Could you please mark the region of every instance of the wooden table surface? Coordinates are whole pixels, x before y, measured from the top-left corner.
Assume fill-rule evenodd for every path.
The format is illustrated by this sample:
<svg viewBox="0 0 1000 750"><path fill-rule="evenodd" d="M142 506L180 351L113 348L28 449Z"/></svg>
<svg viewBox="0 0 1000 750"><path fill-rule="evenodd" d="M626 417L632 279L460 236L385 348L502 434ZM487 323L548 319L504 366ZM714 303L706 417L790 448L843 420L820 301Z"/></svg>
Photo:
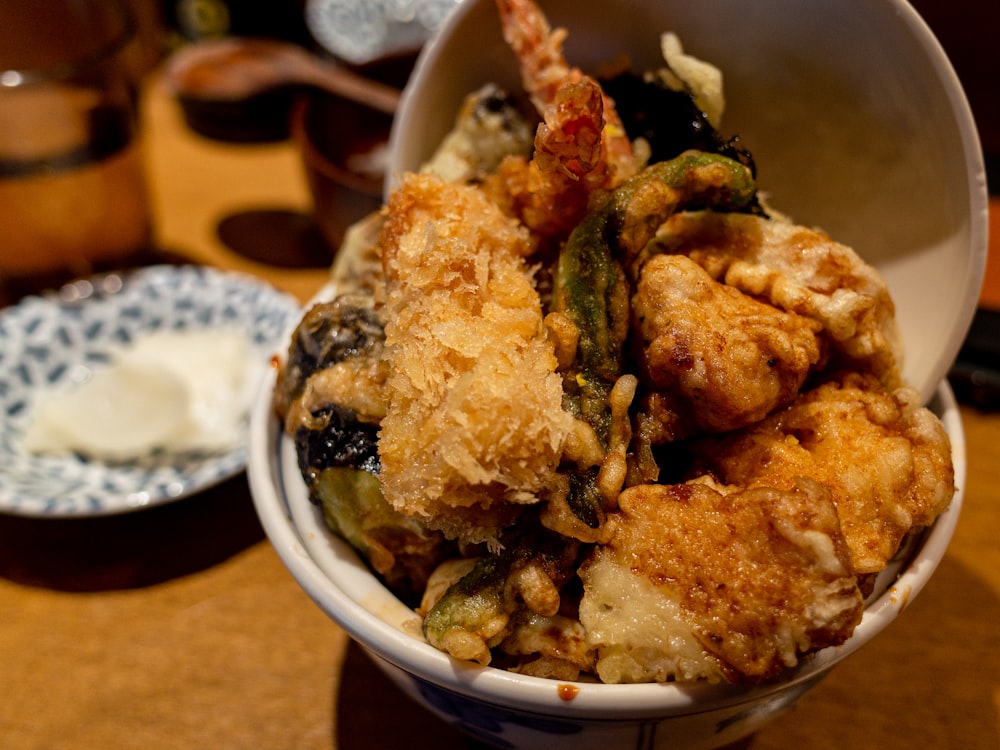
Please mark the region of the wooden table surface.
<svg viewBox="0 0 1000 750"><path fill-rule="evenodd" d="M414 705L383 677L360 650L307 598L279 560L258 523L243 475L196 496L133 514L99 519L47 520L0 516L0 747L24 750L138 748L143 750L209 748L380 750L399 747L447 750L471 747L452 730ZM997 750L1000 738L1000 415L962 408L969 452L964 509L952 544L937 573L905 615L785 714L741 747L762 750L783 748L899 750L924 747ZM265 214L287 218L309 212L309 194L291 144L227 145L202 139L186 130L174 102L155 81L146 100L149 159L160 244L197 262L257 273L305 301L325 279L325 268L291 269L285 257L272 263L249 260L217 239L220 220ZM1000 279L991 288L1000 297Z"/></svg>

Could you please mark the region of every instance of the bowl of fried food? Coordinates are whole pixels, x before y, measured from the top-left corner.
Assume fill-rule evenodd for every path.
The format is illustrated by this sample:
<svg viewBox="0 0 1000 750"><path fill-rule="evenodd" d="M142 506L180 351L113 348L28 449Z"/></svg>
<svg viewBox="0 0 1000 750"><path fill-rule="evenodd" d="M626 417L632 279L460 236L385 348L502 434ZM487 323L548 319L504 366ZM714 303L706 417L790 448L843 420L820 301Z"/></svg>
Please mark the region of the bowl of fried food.
<svg viewBox="0 0 1000 750"><path fill-rule="evenodd" d="M269 538L300 585L406 693L480 742L502 748L709 748L731 743L760 728L891 623L924 587L948 546L961 507L965 457L960 415L945 378L973 314L985 264L987 200L979 142L961 88L933 35L906 2L816 2L711 3L465 0L420 55L393 127L385 207L351 228L323 289L278 354L253 419L249 476L256 506Z"/></svg>

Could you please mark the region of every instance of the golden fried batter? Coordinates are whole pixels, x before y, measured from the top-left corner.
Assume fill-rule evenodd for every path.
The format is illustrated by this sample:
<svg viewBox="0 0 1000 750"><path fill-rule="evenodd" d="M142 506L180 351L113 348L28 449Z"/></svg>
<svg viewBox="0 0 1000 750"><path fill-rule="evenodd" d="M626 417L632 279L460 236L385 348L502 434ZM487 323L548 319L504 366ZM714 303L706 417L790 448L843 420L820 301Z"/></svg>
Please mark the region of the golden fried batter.
<svg viewBox="0 0 1000 750"><path fill-rule="evenodd" d="M698 431L725 432L760 420L775 408L791 402L810 371L822 361L824 348L818 336L820 325L809 318L785 312L747 296L736 289L714 281L702 268L684 256L661 255L653 257L643 268L632 303L632 314L643 344L640 366L644 380L664 395L678 415L673 428L689 434Z"/></svg>
<svg viewBox="0 0 1000 750"><path fill-rule="evenodd" d="M863 602L829 493L817 483L806 481L790 491L769 489L739 490L702 480L678 485L640 485L620 494L620 511L609 520L612 536L580 570L586 588L579 612L589 640L599 648L597 671L604 682L697 679L762 680L797 662L799 655L847 640L862 616Z"/></svg>
<svg viewBox="0 0 1000 750"><path fill-rule="evenodd" d="M383 235L383 258L387 287L386 359L389 365L388 404L379 439L382 484L387 500L398 509L467 542L494 541L499 528L513 521L520 505L536 502L564 482L555 472L573 420L561 407L562 387L553 346L545 334L540 301L523 257L529 246L526 230L507 217L475 187L448 184L431 175L409 175L390 199Z"/></svg>
<svg viewBox="0 0 1000 750"><path fill-rule="evenodd" d="M700 440L693 448L699 462L724 482L742 486L791 488L801 476L811 477L830 489L851 554L855 574L876 573L884 568L909 530L928 525L949 505L955 490L950 441L939 420L928 410L920 406L917 392L906 388L888 393L873 376L852 373L802 394L796 402L746 430L723 437Z"/></svg>
<svg viewBox="0 0 1000 750"><path fill-rule="evenodd" d="M705 211L675 215L665 224L646 254L663 252L687 255L715 278L778 307L819 321L846 366L875 373L889 389L902 385L900 378L901 353L894 306L886 285L877 270L863 261L853 250L832 240L825 233L790 223L744 214Z"/></svg>

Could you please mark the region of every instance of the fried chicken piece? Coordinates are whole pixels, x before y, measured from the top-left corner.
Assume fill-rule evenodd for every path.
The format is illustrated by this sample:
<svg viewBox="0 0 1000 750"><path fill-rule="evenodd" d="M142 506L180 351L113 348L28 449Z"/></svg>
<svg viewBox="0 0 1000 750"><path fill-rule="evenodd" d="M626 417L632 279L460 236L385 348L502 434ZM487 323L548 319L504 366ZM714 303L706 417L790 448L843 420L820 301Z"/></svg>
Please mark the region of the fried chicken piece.
<svg viewBox="0 0 1000 750"><path fill-rule="evenodd" d="M911 529L929 525L949 505L955 490L950 441L937 416L920 405L918 393L909 388L886 391L874 376L850 373L802 394L797 401L758 424L728 436L700 439L691 447L697 463L717 476L723 482L749 487L791 488L803 475L822 483L831 492L852 557L853 572L860 575L881 572Z"/></svg>
<svg viewBox="0 0 1000 750"><path fill-rule="evenodd" d="M652 258L643 268L632 303L632 316L642 343L640 363L643 380L661 393L670 414L665 431L671 432L671 439L700 431L725 432L759 421L775 408L793 400L808 374L824 360L824 346L818 335L821 326L813 319L785 312L714 280L699 266L684 256L661 255Z"/></svg>
<svg viewBox="0 0 1000 750"><path fill-rule="evenodd" d="M642 485L628 489L619 498L620 510L609 522L613 537L583 565L584 594L579 613L590 642L598 647L597 672L604 683L705 679L737 681L760 681L796 664L800 655L847 640L862 616L863 602L829 492L808 479L792 490L759 489L745 490L717 485L703 479L676 485Z"/></svg>
<svg viewBox="0 0 1000 750"><path fill-rule="evenodd" d="M389 365L387 412L381 424L379 444L385 498L402 513L422 518L448 535L467 542L495 542L499 529L511 523L523 505L535 503L554 491L565 491L565 480L556 473L563 446L574 420L561 407L563 393L553 344L546 335L540 301L523 256L530 250L527 232L472 186L448 184L431 175L409 175L390 198L382 243L387 292L386 359Z"/></svg>
<svg viewBox="0 0 1000 750"><path fill-rule="evenodd" d="M667 253L688 255L714 278L782 309L819 321L846 369L859 369L875 373L889 389L900 386L901 349L893 302L878 270L863 261L854 250L836 242L822 232L787 222L743 214L705 211L674 215L663 227L643 254Z"/></svg>

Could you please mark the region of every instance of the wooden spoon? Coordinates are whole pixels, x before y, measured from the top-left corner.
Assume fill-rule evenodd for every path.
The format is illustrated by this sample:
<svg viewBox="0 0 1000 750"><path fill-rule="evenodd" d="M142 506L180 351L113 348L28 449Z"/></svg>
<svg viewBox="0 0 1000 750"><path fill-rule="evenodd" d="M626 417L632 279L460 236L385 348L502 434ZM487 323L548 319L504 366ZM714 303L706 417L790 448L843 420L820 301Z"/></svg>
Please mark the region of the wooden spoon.
<svg viewBox="0 0 1000 750"><path fill-rule="evenodd" d="M399 103L400 91L388 85L366 78L336 64L325 61L294 44L275 40L233 37L227 39L198 42L183 48L172 56L166 68L167 80L178 97L191 99L235 102L286 87L313 87L368 106L383 113L394 114Z"/></svg>

